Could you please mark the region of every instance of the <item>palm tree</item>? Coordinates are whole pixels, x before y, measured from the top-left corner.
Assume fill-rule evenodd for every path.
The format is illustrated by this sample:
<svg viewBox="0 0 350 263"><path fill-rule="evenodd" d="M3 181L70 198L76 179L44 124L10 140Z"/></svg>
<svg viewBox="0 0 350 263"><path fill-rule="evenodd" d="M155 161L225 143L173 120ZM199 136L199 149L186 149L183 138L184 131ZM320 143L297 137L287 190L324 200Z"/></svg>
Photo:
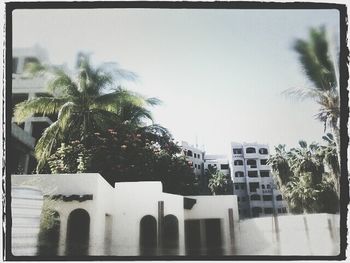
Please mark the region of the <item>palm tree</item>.
<svg viewBox="0 0 350 263"><path fill-rule="evenodd" d="M332 134L328 133L326 135L322 137L325 142L326 140L327 144L328 145L324 145L320 146L319 153L322 158L327 166L328 167L329 167L331 172L331 176L335 190L338 196L339 199L340 195L340 187L339 183L340 169L338 157L337 152L337 146Z"/></svg>
<svg viewBox="0 0 350 263"><path fill-rule="evenodd" d="M220 171L216 171L210 176L208 186L213 195L220 194L232 194L233 189L232 186L232 180L222 172Z"/></svg>
<svg viewBox="0 0 350 263"><path fill-rule="evenodd" d="M291 211L298 213L314 212L315 208L315 201L317 198L318 190L317 190L310 186L314 183L312 183L312 173L304 173L297 176L293 177L293 179L287 184L285 193L288 201L289 201Z"/></svg>
<svg viewBox="0 0 350 263"><path fill-rule="evenodd" d="M49 93L56 96L41 97L27 100L16 105L14 113L15 121L20 123L33 114L49 115L58 114L57 120L54 122L44 131L35 148L36 157L38 161L37 172L42 169L48 158L61 143L76 140L80 140L87 143L91 134L103 131L111 127L127 123L131 126L137 126L143 118L152 119L151 114L145 107L158 104L160 102L153 98L148 99L138 94L119 87L115 87L116 77L135 78L133 73L128 74L127 71L110 71L105 67L93 68L89 60L89 56L79 53L77 60L77 74L74 78L60 68L50 67L34 64L27 71L37 74L44 74L50 77L48 88Z"/></svg>
<svg viewBox="0 0 350 263"><path fill-rule="evenodd" d="M339 128L340 105L336 71L330 55L330 50L325 27L323 26L318 29L312 27L308 40L298 39L294 42L294 50L298 53L300 63L307 77L313 85L299 89L292 89L285 91L290 95L296 96L300 98L313 98L320 106L319 112L316 114L316 118L323 122L325 131L328 129L334 134L336 141L338 152L339 154L340 137Z"/></svg>
<svg viewBox="0 0 350 263"><path fill-rule="evenodd" d="M279 144L275 149L275 154L270 156L268 163L277 176L278 182L280 187L281 187L287 184L290 180L293 175L291 168L288 161L289 157L288 153L286 149L286 145L283 145Z"/></svg>
<svg viewBox="0 0 350 263"><path fill-rule="evenodd" d="M319 155L319 151L320 147L317 143L311 143L309 146L305 141L301 140L299 143L300 148L292 148L289 153L290 159L289 163L294 174L298 174L297 175L306 173L310 174L312 186L315 186L321 182L324 171L324 168L322 156Z"/></svg>

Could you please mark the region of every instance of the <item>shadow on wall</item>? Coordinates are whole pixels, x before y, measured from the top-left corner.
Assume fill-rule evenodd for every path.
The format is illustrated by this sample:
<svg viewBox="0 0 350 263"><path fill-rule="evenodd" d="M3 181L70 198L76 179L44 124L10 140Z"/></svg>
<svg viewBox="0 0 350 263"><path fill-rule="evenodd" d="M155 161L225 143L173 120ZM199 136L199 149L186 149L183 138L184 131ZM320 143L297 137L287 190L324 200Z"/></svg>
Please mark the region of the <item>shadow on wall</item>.
<svg viewBox="0 0 350 263"><path fill-rule="evenodd" d="M223 245L222 224L220 219L194 219L190 220L185 220L185 239L186 255L194 256L199 255L214 255L218 256L223 255Z"/></svg>

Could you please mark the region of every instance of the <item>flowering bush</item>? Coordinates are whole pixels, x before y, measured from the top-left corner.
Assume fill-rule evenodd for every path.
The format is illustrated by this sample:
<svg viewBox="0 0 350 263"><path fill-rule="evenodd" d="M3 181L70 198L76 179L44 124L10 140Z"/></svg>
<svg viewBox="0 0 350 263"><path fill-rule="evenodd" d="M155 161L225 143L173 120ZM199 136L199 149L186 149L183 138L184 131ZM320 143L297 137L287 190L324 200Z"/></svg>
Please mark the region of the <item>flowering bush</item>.
<svg viewBox="0 0 350 263"><path fill-rule="evenodd" d="M180 155L181 149L173 140L170 136L157 134L153 131L140 129L135 131L131 131L125 128L119 128L118 131L109 128L105 133L96 133L92 134L88 141L83 143L76 141L61 145L57 152L49 158L49 165L52 173L98 172L113 186L115 182L134 181L161 181L165 192L187 195L194 194L198 194L198 186L192 169L186 160L184 156Z"/></svg>

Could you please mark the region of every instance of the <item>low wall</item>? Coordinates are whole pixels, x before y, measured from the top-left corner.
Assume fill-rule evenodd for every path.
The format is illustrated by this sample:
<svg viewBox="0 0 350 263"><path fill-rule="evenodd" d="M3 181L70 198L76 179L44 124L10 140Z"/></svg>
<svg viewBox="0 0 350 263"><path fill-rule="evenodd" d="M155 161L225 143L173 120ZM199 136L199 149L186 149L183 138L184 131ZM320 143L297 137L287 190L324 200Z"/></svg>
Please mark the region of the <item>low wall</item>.
<svg viewBox="0 0 350 263"><path fill-rule="evenodd" d="M340 231L339 227L340 219L339 215L327 214L309 214L307 215L292 215L278 216L277 218L271 217L248 219L240 221L238 229L235 229L235 254L240 255L311 255L332 256L340 254L340 242L339 235Z"/></svg>

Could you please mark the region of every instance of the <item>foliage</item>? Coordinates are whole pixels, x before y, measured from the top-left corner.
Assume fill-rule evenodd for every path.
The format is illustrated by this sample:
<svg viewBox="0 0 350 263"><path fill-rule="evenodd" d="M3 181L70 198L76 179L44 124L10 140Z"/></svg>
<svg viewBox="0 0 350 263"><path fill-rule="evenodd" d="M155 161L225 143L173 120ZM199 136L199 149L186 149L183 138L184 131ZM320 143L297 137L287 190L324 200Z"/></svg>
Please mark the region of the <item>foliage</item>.
<svg viewBox="0 0 350 263"><path fill-rule="evenodd" d="M47 89L50 94L45 97L34 98L15 105L14 117L16 121L20 123L33 114L39 114L45 116L53 115L57 114L57 120L54 122L44 131L35 148L35 152L38 163L37 172L41 171L47 162L47 158L63 143L67 143L76 140L85 141L91 134L105 130L113 125L121 125L127 122L131 126L140 126L146 118L151 121L152 117L147 107L158 104L159 100L152 98L146 98L136 93L124 89L116 85L119 78L133 78L134 74L121 70L112 70L103 66L96 68L92 67L88 56L83 54L78 54L77 61L76 76L69 74L60 68L43 66L44 65L32 65L28 72L45 74L49 80Z"/></svg>
<svg viewBox="0 0 350 263"><path fill-rule="evenodd" d="M324 124L324 131L330 131L335 137L334 143L338 156L338 162L337 166L339 167L340 153L340 136L339 129L340 107L340 100L338 87L337 72L334 64L338 63L333 61L330 52L330 44L328 40L326 31L324 25L319 28L311 28L308 40L298 39L294 41L294 49L299 57L299 61L307 77L312 85L296 89L291 89L286 91L287 94L303 99L306 98L311 98L321 107L315 117ZM339 188L337 193L339 197Z"/></svg>
<svg viewBox="0 0 350 263"><path fill-rule="evenodd" d="M93 134L88 143L79 141L73 141L67 145L62 145L57 152L49 158L50 167L52 172L69 173L73 173L79 171L79 166L84 166L83 172L98 172L113 186L115 182L134 181L161 181L165 192L187 195L198 194L198 189L192 169L184 156L179 155L180 149L167 132L156 125L153 125L133 130L126 126L122 126L117 129L110 129L106 132ZM60 153L65 151L65 155Z"/></svg>
<svg viewBox="0 0 350 263"><path fill-rule="evenodd" d="M222 172L217 170L209 167L206 172L209 174L209 180L208 187L213 195L233 194L233 183L230 176L226 175Z"/></svg>
<svg viewBox="0 0 350 263"><path fill-rule="evenodd" d="M275 147L276 153L270 157L269 162L279 183L280 188L285 200L289 203L289 208L292 213L315 212L319 212L335 213L338 211L339 201L337 194L337 187L339 179L339 171L336 147L331 134L327 134L324 138L328 143L325 145L321 145L314 143L308 144L304 141L299 141L299 148L293 148L287 151L284 145L279 145Z"/></svg>

